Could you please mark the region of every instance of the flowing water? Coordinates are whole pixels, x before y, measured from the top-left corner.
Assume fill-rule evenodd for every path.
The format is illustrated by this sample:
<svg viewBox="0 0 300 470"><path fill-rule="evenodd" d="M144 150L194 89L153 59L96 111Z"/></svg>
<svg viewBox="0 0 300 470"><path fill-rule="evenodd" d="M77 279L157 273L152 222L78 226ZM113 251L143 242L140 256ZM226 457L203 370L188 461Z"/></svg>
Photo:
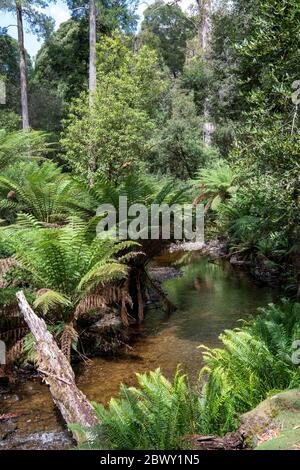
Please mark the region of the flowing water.
<svg viewBox="0 0 300 470"><path fill-rule="evenodd" d="M155 305L150 304L144 324L132 330L134 338L132 348L116 357L93 359L91 365L78 368L77 383L90 400L106 404L112 396L116 396L121 382L129 385L136 384L135 372L145 372L160 367L167 377L172 378L178 362L184 371L188 372L192 381L196 380L202 364L201 351L197 347L201 344L208 346L220 346L218 336L224 329L239 326L239 319L245 319L255 312L257 307L266 305L275 299L275 294L272 289L254 284L244 272L233 269L229 263L208 260L198 253L176 253L160 257L156 266L180 266L182 276L164 281L164 287L170 299L178 308L175 312L168 315ZM3 413L16 413L21 415L14 421L18 428L0 442L0 448L65 448L70 446L71 441L55 408L47 388L38 379L26 380L13 393L4 398L1 408Z"/></svg>

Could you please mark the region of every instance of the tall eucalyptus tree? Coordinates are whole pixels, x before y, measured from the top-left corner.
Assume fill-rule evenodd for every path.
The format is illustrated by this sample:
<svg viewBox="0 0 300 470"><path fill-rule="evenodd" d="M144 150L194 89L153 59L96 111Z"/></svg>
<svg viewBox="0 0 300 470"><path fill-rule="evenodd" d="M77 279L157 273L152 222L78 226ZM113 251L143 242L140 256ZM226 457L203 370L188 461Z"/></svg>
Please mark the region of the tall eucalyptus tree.
<svg viewBox="0 0 300 470"><path fill-rule="evenodd" d="M28 99L28 91L27 68L26 54L24 40L24 22L26 25L27 30L35 34L40 38L43 37L47 38L53 30L54 22L52 18L41 12L41 9L45 8L52 2L56 3L56 0L1 0L0 5L0 10L14 14L16 18L16 25L18 33L18 44L19 52L20 74L21 103L22 123L23 129L28 129L30 124L29 122Z"/></svg>
<svg viewBox="0 0 300 470"><path fill-rule="evenodd" d="M89 88L90 100L92 100L92 96L96 89L96 42L97 38L96 33L96 20L97 16L96 7L96 0L90 0L89 3Z"/></svg>
<svg viewBox="0 0 300 470"><path fill-rule="evenodd" d="M199 16L198 35L199 41L199 45L202 51L204 61L208 61L209 53L209 44L211 33L211 20L212 0L196 0ZM207 146L211 146L212 140L212 135L215 129L213 122L211 122L211 117L209 111L208 98L206 98L204 106L204 114L203 137L203 141Z"/></svg>
<svg viewBox="0 0 300 470"><path fill-rule="evenodd" d="M198 30L199 44L202 49L205 57L207 53L211 28L211 20L210 15L211 17L212 0L196 0L198 10L199 14L199 23Z"/></svg>
<svg viewBox="0 0 300 470"><path fill-rule="evenodd" d="M67 4L72 12L72 16L77 17L81 17L88 14L89 20L89 86L90 102L96 87L96 53L97 33L99 33L99 26L106 26L109 30L120 29L118 30L128 31L134 29L136 22L136 17L134 13L137 4L137 0L67 0Z"/></svg>

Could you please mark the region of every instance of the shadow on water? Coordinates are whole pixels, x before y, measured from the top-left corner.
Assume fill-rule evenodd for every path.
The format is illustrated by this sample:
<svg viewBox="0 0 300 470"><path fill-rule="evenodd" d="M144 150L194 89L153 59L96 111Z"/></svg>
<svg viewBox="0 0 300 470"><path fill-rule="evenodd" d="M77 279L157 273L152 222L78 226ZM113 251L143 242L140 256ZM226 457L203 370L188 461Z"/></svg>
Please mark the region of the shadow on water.
<svg viewBox="0 0 300 470"><path fill-rule="evenodd" d="M183 276L166 280L163 285L171 300L177 307L177 311L167 316L161 309L150 305L144 324L133 329L135 339L131 350L117 357L109 358L95 358L89 366L80 368L77 381L79 386L87 395L90 400L107 403L111 397L117 395L121 382L131 385L136 383L135 372L145 372L160 367L167 377L172 377L179 362L183 371L188 372L192 381L196 379L202 364L201 353L197 347L200 343L211 347L220 345L218 336L225 329L239 326L239 320L248 318L255 313L257 307L266 305L276 299L276 294L272 289L255 285L244 272L235 270L226 262L214 262L195 253L187 254L178 253L171 255L165 255L158 259L156 265L160 267L173 265L181 269ZM15 395L7 397L4 401L4 413L21 413L18 423L18 430L15 434L16 441L8 446L33 448L32 436L42 434L42 439L50 439L62 434L62 441L52 446L61 448L67 445L64 441L63 426L54 408L51 397L46 387L39 382L31 380L24 383L15 391ZM1 447L6 447L4 442Z"/></svg>

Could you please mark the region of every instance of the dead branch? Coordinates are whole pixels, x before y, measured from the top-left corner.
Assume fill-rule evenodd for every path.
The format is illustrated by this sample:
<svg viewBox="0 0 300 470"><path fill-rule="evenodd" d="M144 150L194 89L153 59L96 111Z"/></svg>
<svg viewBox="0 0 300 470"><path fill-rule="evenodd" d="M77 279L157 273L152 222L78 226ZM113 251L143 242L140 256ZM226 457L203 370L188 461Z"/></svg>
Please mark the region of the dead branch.
<svg viewBox="0 0 300 470"><path fill-rule="evenodd" d="M19 307L29 328L35 339L36 361L37 369L43 375L44 381L48 384L53 399L67 424L77 424L83 427L88 427L96 425L99 422L91 405L84 394L77 388L75 381L75 376L71 366L67 359L58 346L48 329L44 320L37 316L28 303L23 291L18 291L16 295ZM73 433L76 440L80 441L80 435L77 433Z"/></svg>

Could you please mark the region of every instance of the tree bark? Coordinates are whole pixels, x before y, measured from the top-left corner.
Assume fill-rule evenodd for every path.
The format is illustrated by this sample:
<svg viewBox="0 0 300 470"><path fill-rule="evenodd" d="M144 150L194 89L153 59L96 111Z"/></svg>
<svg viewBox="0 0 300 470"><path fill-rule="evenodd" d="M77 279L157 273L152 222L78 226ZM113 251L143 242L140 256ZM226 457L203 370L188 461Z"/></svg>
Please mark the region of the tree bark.
<svg viewBox="0 0 300 470"><path fill-rule="evenodd" d="M29 328L35 339L36 363L38 371L43 375L44 380L49 386L52 397L67 424L77 424L83 427L88 427L96 425L98 421L97 417L91 405L84 394L77 388L75 381L75 376L71 366L67 359L59 348L52 335L48 330L45 322L35 314L27 301L23 291L19 291L16 295L19 307ZM73 433L75 439L79 442L81 437L79 433Z"/></svg>
<svg viewBox="0 0 300 470"><path fill-rule="evenodd" d="M17 20L18 40L19 54L20 74L21 101L22 122L22 126L26 131L29 127L28 97L27 71L26 56L24 44L24 32L23 25L22 8L20 2L16 2L16 12Z"/></svg>
<svg viewBox="0 0 300 470"><path fill-rule="evenodd" d="M211 0L196 0L197 2L199 14L199 20L198 31L199 45L202 50L203 54L204 61L208 61L209 57L209 43L211 31ZM206 97L204 105L204 114L203 137L203 141L206 146L210 147L212 143L212 137L214 130L214 124L210 120L209 107L209 103Z"/></svg>
<svg viewBox="0 0 300 470"><path fill-rule="evenodd" d="M92 96L96 89L96 0L90 0L89 5L89 86L90 100L92 100Z"/></svg>
<svg viewBox="0 0 300 470"><path fill-rule="evenodd" d="M206 57L208 50L209 39L211 27L210 26L211 3L211 0L196 0L197 2L200 17L198 30L199 44L202 49L204 54L204 58Z"/></svg>
<svg viewBox="0 0 300 470"><path fill-rule="evenodd" d="M94 96L96 89L96 15L96 0L90 0L89 3L89 99L90 109L93 102ZM93 150L91 150L90 153L88 171L88 182L89 186L93 186L94 180L94 172L96 171L97 167L95 155L93 154Z"/></svg>
<svg viewBox="0 0 300 470"><path fill-rule="evenodd" d="M193 444L193 449L204 450L240 450L246 448L246 444L244 436L238 432L231 432L222 437L212 435L206 436L197 435L185 437L184 440L189 442Z"/></svg>

